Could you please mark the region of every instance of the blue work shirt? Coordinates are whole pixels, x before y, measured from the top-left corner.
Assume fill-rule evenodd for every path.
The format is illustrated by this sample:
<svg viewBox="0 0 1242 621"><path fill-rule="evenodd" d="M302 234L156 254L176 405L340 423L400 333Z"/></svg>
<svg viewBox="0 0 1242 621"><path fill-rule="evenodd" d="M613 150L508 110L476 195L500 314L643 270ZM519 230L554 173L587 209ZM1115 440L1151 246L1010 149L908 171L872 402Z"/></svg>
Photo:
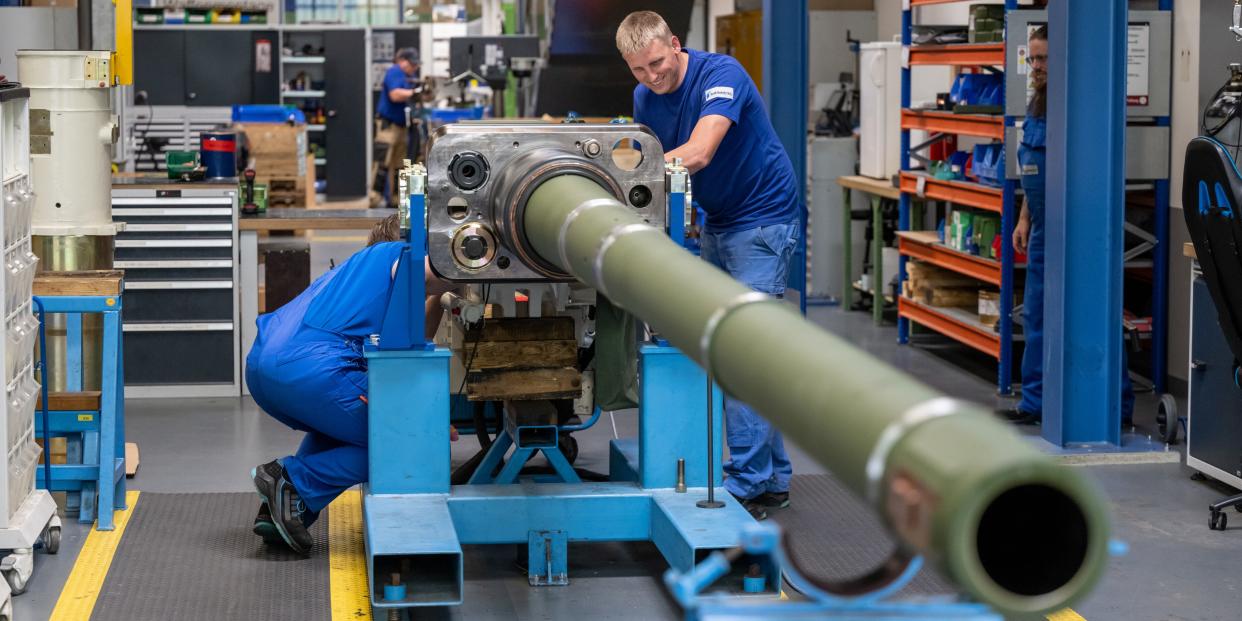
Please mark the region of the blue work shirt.
<svg viewBox="0 0 1242 621"><path fill-rule="evenodd" d="M1018 148L1018 160L1021 185L1026 196L1033 226L1038 225L1042 233L1045 199L1046 173L1046 145L1047 117L1028 115L1024 121L1022 129L1022 138Z"/></svg>
<svg viewBox="0 0 1242 621"><path fill-rule="evenodd" d="M381 90L381 95L377 104L377 112L380 117L393 123L402 126L406 125L405 113L406 103L397 103L392 101L389 96L391 90L401 88L413 88L412 77L406 75L399 65L394 64L386 71Z"/></svg>
<svg viewBox="0 0 1242 621"><path fill-rule="evenodd" d="M665 95L656 94L640 83L634 90L634 119L652 129L667 152L686 143L699 119L709 114L727 117L732 123L709 165L692 176L694 198L707 214L706 231L714 233L741 231L767 225L789 223L800 215L801 200L791 162L772 126L757 88L740 64L733 57L683 48L688 55L688 70L679 89Z"/></svg>

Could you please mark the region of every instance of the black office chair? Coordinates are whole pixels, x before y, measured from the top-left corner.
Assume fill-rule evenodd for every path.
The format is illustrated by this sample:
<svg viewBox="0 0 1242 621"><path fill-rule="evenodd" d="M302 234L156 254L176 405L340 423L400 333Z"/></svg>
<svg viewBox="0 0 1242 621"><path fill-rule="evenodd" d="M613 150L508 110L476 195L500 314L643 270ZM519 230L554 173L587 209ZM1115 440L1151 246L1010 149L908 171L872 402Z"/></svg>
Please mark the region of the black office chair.
<svg viewBox="0 0 1242 621"><path fill-rule="evenodd" d="M1201 270L1217 312L1219 324L1234 357L1232 369L1235 385L1239 385L1239 361L1242 357L1242 220L1238 209L1242 207L1242 176L1235 162L1223 145L1211 138L1199 137L1191 141L1186 152L1183 192L1183 211ZM1242 507L1242 493L1210 504L1212 530L1224 530L1228 519L1222 511L1230 507Z"/></svg>

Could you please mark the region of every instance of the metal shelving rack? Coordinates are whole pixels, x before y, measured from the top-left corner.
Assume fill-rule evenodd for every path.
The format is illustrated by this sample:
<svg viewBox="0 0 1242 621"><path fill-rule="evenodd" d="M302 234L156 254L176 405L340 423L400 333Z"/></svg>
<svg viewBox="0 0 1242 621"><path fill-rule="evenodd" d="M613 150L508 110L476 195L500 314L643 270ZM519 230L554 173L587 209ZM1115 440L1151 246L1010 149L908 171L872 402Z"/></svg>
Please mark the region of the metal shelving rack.
<svg viewBox="0 0 1242 621"><path fill-rule="evenodd" d="M1008 178L1000 188L962 181L943 181L909 168L910 129L1010 141L1014 138L1018 117L1007 115L962 115L936 111L910 110L911 67L923 65L945 65L965 67L992 66L1006 67L1006 44L910 45L914 9L922 6L968 2L972 0L906 0L903 15L902 43L909 51L902 73L902 157L899 248L901 255L898 278L903 283L906 277L906 261L911 257L973 278L1000 288L1000 319L997 331L987 328L965 312L928 306L904 298L899 298L898 341L908 344L911 320L998 359L998 393L1012 394L1014 269L1023 267L1015 265L1011 234L1016 221L1018 181ZM1001 214L1001 257L1000 262L955 251L940 243L935 234L910 230L910 211L912 195ZM1163 179L1154 179L1155 209L1152 255L1152 378L1157 394L1165 390L1167 363L1167 300L1169 217L1169 183L1167 173ZM1151 117L1155 127L1168 128L1170 121L1168 115ZM1158 11L1172 11L1172 0L1159 0ZM1005 0L1006 14L1019 8L1016 0ZM1009 42L1009 23L1007 18L1005 38Z"/></svg>
<svg viewBox="0 0 1242 621"><path fill-rule="evenodd" d="M912 46L913 11L920 6L967 2L963 0L907 0L903 12L902 44L908 52L902 71L902 164L898 246L900 254L899 283L905 282L907 260L912 258L977 279L1000 288L1000 318L998 331L988 328L969 312L931 306L900 296L898 303L898 341L908 343L912 321L998 359L998 389L1003 395L1011 392L1013 348L1012 311L1013 307L1014 257L1009 233L1013 228L1015 182L1007 180L1001 188L965 181L940 180L909 168L910 130L921 130L932 134L945 133L1004 141L1013 119L1000 115L976 115L911 109L911 67L923 65L956 66L960 67L1005 66L1005 43L991 43ZM934 232L911 231L911 196L950 202L957 205L1001 214L1002 255L1000 261L956 251L941 243ZM1017 8L1016 0L1005 0L1006 12Z"/></svg>

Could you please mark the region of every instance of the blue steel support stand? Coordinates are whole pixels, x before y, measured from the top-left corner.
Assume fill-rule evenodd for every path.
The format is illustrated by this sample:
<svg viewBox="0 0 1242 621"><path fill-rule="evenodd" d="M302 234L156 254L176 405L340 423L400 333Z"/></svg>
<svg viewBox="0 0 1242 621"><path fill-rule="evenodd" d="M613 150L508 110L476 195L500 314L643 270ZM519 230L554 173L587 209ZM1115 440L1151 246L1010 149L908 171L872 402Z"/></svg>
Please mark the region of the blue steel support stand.
<svg viewBox="0 0 1242 621"><path fill-rule="evenodd" d="M998 394L1005 396L1012 395L1014 359L1013 350L1013 325L1015 257L1012 236L1020 210L1016 202L1017 181L1005 178L1003 187L1001 219L1001 276L999 310L999 325L1000 353L998 363ZM1005 12L1017 10L1017 0L1005 0ZM1008 171L1005 156L1006 149L1002 149L1001 171ZM1005 116L1006 133L1014 124L1013 117ZM1005 104L1005 89L1001 89L1003 108ZM1006 21L1006 41L1011 40Z"/></svg>
<svg viewBox="0 0 1242 621"><path fill-rule="evenodd" d="M806 264L807 214L806 205L808 90L808 11L807 0L763 0L763 93L773 126L792 162L800 202L803 206L800 217L803 232L789 269L788 286L799 292L801 313L806 314L807 292Z"/></svg>
<svg viewBox="0 0 1242 621"><path fill-rule="evenodd" d="M1154 272L1152 324L1152 377L1157 395L1165 392L1167 383L1168 290L1168 278L1171 247L1169 242L1170 210L1170 183L1167 175L1172 171L1166 171L1166 178L1155 182L1155 234L1158 239L1154 257ZM1173 11L1173 0L1160 0L1158 6L1161 11ZM1170 126L1170 117L1157 117L1156 122L1158 126L1166 127Z"/></svg>
<svg viewBox="0 0 1242 621"><path fill-rule="evenodd" d="M69 364L68 383L69 390L81 390L82 350L81 314L98 312L103 318L100 409L80 411L48 411L49 404L45 398L42 407L36 411L36 436L67 436L76 447L67 464L56 464L37 470L37 486L44 489L76 493L78 498L79 522L97 521L97 530L105 531L114 529L113 511L126 508L125 450L121 321L121 298L114 296L42 296L33 298L42 324L46 314L66 314L68 321L66 347Z"/></svg>
<svg viewBox="0 0 1242 621"><path fill-rule="evenodd" d="M909 109L911 103L911 68L904 63L901 72L901 110ZM909 230L910 222L911 199L909 194L902 192L899 201L899 230ZM913 14L908 3L902 13L902 46L907 50L911 43L911 31L913 23ZM909 169L910 131L903 128L900 133L900 167L904 172ZM910 321L899 314L897 321L897 339L899 344L908 344L911 328ZM898 265L898 292L902 291L907 277L907 256L900 255ZM875 231L873 243L882 243L882 231ZM883 297L878 297L872 300L872 304L883 304ZM875 278L879 278L883 275L876 275Z"/></svg>
<svg viewBox="0 0 1242 621"><path fill-rule="evenodd" d="M523 433L534 428L505 428L470 485L451 486L449 351L432 347L423 339L423 263L426 250L423 195L411 196L409 251L403 255L382 333L367 346L369 421L369 481L364 489L364 530L372 606L381 609L461 604L463 596L463 544L527 544L528 580L534 586L568 584L568 546L569 542L652 541L675 570L686 573L711 552L736 547L743 528L754 520L721 486L722 396L716 388L713 415L716 433L710 450L702 438L707 422L706 394L684 388L706 384L705 374L692 360L669 346L650 344L640 348L640 427L638 440L615 440L610 449L610 482L582 483L566 461L556 468L562 482L543 482L519 473L532 451L541 449L554 463L561 454L552 444L526 443ZM701 510L694 503L706 496L709 474L705 466L708 450L714 451L716 469L709 477L725 507ZM765 565L768 592L775 593L780 583L779 569ZM685 459L687 492L677 493L677 459ZM490 476L511 443L518 448L498 475ZM559 428L559 432L585 428L581 426Z"/></svg>
<svg viewBox="0 0 1242 621"><path fill-rule="evenodd" d="M1059 446L1120 442L1120 417L1121 307L1124 200L1125 94L1127 67L1127 0L1103 0L1083 3L1052 2L1049 7L1050 37L1047 225L1044 378L1044 412L1042 430L1044 438ZM1092 63L1069 62L1070 58L1092 58Z"/></svg>

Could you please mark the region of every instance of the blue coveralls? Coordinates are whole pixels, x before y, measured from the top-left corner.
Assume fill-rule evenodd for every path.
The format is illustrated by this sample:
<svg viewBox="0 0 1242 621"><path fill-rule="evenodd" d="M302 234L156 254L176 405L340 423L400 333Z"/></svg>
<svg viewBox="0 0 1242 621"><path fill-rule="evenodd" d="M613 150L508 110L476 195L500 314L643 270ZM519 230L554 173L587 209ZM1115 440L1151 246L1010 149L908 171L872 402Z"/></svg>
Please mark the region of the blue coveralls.
<svg viewBox="0 0 1242 621"><path fill-rule="evenodd" d="M287 476L311 512L319 512L344 490L368 479L368 422L366 397L368 384L367 365L362 351L365 337L380 332L392 287L392 267L403 249L401 242L386 242L367 247L313 282L302 294L276 311L258 317L258 336L246 360L246 379L254 401L267 413L287 426L307 433L296 454L281 460Z"/></svg>
<svg viewBox="0 0 1242 621"><path fill-rule="evenodd" d="M1046 117L1028 115L1023 124L1022 139L1018 151L1018 162L1021 175L1021 185L1026 197L1030 220L1026 275L1023 304L1023 314L1025 347L1021 363L1022 395L1019 409L1028 413L1042 415L1042 393L1044 352L1043 339L1045 258L1046 142L1047 124ZM1128 371L1128 356L1123 345L1122 352L1122 399L1121 408L1122 420L1131 420L1134 403L1132 384Z"/></svg>

